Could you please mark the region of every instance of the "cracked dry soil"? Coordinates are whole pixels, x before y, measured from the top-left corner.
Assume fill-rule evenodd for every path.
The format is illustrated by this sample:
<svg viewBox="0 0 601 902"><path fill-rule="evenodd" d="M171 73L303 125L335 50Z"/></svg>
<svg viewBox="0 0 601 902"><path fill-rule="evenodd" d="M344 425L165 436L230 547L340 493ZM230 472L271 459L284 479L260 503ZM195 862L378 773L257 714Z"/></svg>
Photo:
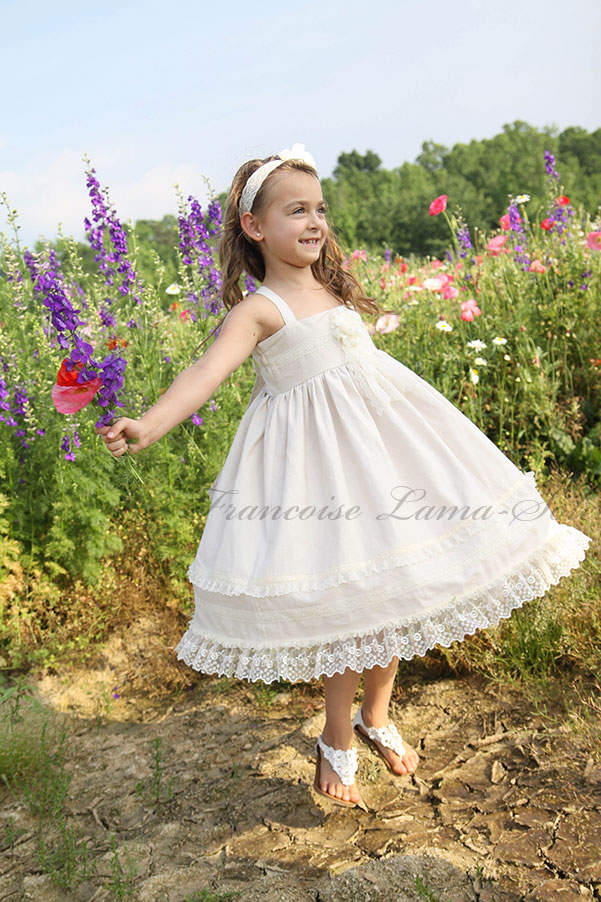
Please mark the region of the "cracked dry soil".
<svg viewBox="0 0 601 902"><path fill-rule="evenodd" d="M259 900L448 900L573 900L601 899L601 769L581 751L566 728L550 729L517 697L477 679L403 679L399 700L391 702L391 717L422 758L416 774L397 778L356 738L360 764L357 779L369 811L340 808L313 792L315 740L325 721L320 693L279 692L270 706L261 705L247 684L205 676L192 688L166 699L130 698L116 705L109 718L98 719L99 693L83 687L90 669L65 677L46 675L38 680L40 695L66 721L69 738L67 768L72 775L67 813L81 835L91 840L97 875L71 894L57 890L34 861L34 823L25 806L9 800L0 814L28 830L11 849L0 850L0 900L107 900L115 898L107 889L111 858L109 834L116 834L120 862L134 861L137 874L132 898L145 902L180 902L204 888L220 893L238 889L244 902ZM152 781L155 737L160 737L163 780L173 777L172 798L157 807L141 800L134 787L141 780Z"/></svg>

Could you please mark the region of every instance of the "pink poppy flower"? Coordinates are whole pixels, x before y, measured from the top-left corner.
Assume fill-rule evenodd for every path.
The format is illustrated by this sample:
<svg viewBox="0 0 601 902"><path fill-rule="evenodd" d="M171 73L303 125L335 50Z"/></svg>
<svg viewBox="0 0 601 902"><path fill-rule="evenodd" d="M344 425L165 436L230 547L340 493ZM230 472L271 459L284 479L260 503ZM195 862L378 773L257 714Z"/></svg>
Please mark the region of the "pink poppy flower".
<svg viewBox="0 0 601 902"><path fill-rule="evenodd" d="M546 272L546 267L539 260L535 259L529 264L528 271L540 273L542 274Z"/></svg>
<svg viewBox="0 0 601 902"><path fill-rule="evenodd" d="M477 316L481 315L481 311L477 305L476 301L471 298L461 303L461 319L465 321L472 321Z"/></svg>
<svg viewBox="0 0 601 902"><path fill-rule="evenodd" d="M509 230L510 228L510 219L509 214L506 214L500 218L499 223L501 228L505 231Z"/></svg>
<svg viewBox="0 0 601 902"><path fill-rule="evenodd" d="M399 314L393 313L391 314L384 314L378 318L375 324L375 331L379 333L387 333L395 330L398 328L400 319Z"/></svg>
<svg viewBox="0 0 601 902"><path fill-rule="evenodd" d="M441 277L437 277L427 278L424 280L423 285L424 288L431 291L439 291L443 288L444 282Z"/></svg>
<svg viewBox="0 0 601 902"><path fill-rule="evenodd" d="M487 249L494 255L498 255L503 246L507 240L507 236L503 235L498 235L489 240L487 244Z"/></svg>
<svg viewBox="0 0 601 902"><path fill-rule="evenodd" d="M601 231L592 231L587 236L586 243L589 248L596 250L601 250Z"/></svg>
<svg viewBox="0 0 601 902"><path fill-rule="evenodd" d="M446 209L448 196L445 194L439 196L433 200L429 207L429 215L433 216L437 215Z"/></svg>

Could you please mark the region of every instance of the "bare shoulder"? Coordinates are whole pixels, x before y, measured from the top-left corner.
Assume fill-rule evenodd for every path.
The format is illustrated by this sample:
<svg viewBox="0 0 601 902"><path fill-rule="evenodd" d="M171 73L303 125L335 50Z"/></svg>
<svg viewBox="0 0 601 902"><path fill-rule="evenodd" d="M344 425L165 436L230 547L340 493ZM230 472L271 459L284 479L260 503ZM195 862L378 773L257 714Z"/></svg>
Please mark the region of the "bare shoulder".
<svg viewBox="0 0 601 902"><path fill-rule="evenodd" d="M253 329L257 334L257 341L261 341L281 327L282 323L282 316L274 303L263 295L256 293L251 293L244 298L234 309L239 309L242 315L246 317L249 323L252 323Z"/></svg>

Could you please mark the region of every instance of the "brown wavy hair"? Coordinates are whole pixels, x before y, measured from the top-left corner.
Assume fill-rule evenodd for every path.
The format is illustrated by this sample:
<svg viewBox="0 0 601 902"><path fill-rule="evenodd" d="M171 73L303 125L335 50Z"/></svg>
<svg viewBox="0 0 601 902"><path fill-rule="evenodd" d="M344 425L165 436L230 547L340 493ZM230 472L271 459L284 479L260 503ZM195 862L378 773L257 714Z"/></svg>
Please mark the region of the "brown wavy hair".
<svg viewBox="0 0 601 902"><path fill-rule="evenodd" d="M263 159L253 159L246 162L238 169L232 181L227 199L218 251L222 278L220 297L226 309L224 316L199 346L196 351L218 330L230 310L243 299L239 283L242 273L246 272L262 283L265 275L265 266L259 243L246 234L240 225L239 203L241 194L248 179L262 164L280 158L273 155ZM317 281L351 308L371 316L390 312L379 307L375 300L365 295L360 284L353 274L342 267L343 254L329 222L328 232L318 259L310 266ZM291 159L283 162L265 178L254 198L251 212L259 216L266 208L269 202L269 184L274 174L294 170L305 172L317 177L315 170L306 162Z"/></svg>

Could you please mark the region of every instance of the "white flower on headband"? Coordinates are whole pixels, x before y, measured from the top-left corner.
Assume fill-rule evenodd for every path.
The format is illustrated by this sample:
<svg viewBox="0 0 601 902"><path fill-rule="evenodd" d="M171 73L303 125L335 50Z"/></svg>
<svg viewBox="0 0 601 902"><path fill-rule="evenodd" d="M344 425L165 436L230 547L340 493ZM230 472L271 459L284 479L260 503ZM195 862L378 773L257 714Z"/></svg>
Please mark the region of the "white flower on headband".
<svg viewBox="0 0 601 902"><path fill-rule="evenodd" d="M240 217L246 212L250 212L256 195L266 177L285 160L299 160L308 164L317 172L316 164L313 157L305 148L304 144L296 142L293 147L281 150L275 159L261 165L250 175L241 193L239 204L239 211Z"/></svg>
<svg viewBox="0 0 601 902"><path fill-rule="evenodd" d="M282 160L300 160L308 164L317 170L316 162L310 152L305 149L305 145L297 142L290 148L285 148L278 153L278 157Z"/></svg>

